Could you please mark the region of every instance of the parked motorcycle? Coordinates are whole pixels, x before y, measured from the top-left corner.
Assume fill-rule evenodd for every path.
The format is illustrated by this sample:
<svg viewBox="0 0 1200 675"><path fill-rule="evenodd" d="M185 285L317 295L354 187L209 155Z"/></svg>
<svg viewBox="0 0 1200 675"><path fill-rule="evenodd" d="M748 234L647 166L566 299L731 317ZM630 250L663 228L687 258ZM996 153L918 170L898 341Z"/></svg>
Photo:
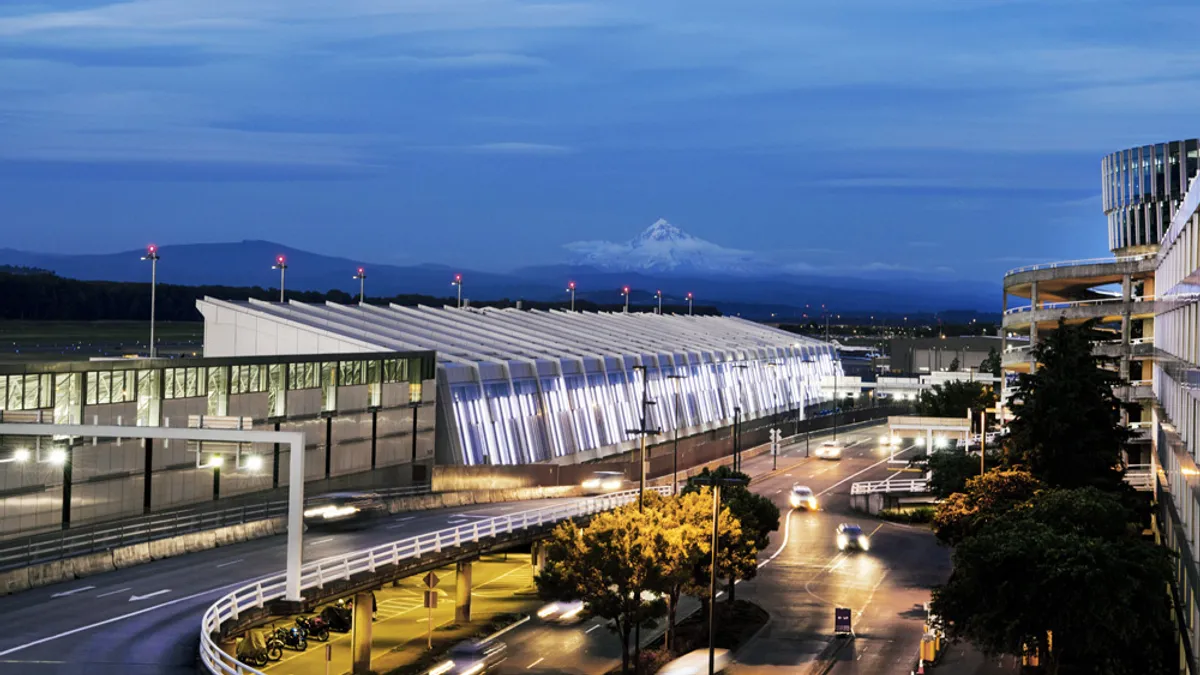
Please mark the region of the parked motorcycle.
<svg viewBox="0 0 1200 675"><path fill-rule="evenodd" d="M278 661L282 659L282 646L274 643L274 639L266 640L260 631L251 631L242 639L238 641L236 652L238 661L254 666L261 667L266 665L270 661Z"/></svg>
<svg viewBox="0 0 1200 675"><path fill-rule="evenodd" d="M329 625L319 616L311 617L299 617L295 620L297 625L307 637L310 637L320 642L328 641L330 634Z"/></svg>
<svg viewBox="0 0 1200 675"><path fill-rule="evenodd" d="M303 631L298 627L278 627L267 642L268 648L273 644L297 651L305 651L308 645Z"/></svg>
<svg viewBox="0 0 1200 675"><path fill-rule="evenodd" d="M330 631L335 632L346 633L351 631L352 623L352 610L344 604L326 606L321 612L320 617L324 620Z"/></svg>

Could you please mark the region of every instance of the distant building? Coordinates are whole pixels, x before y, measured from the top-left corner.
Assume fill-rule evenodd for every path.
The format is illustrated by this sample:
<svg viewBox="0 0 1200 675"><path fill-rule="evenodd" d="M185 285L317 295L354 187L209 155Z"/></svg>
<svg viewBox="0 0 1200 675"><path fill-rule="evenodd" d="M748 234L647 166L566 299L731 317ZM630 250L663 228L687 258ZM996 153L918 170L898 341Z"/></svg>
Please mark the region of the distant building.
<svg viewBox="0 0 1200 675"><path fill-rule="evenodd" d="M977 370L993 348L999 355L1003 348L1003 340L998 336L964 336L939 338L893 338L889 340L889 369L892 373L908 375L920 375L948 371L957 358L959 371Z"/></svg>

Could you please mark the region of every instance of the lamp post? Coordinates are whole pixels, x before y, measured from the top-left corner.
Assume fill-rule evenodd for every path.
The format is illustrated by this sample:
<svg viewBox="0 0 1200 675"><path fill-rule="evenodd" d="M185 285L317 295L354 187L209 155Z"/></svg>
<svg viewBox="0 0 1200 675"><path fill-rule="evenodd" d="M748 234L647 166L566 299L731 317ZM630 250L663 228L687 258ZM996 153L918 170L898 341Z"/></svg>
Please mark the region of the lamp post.
<svg viewBox="0 0 1200 675"><path fill-rule="evenodd" d="M457 309L462 307L462 274L455 274L454 279L451 284L452 285L457 287Z"/></svg>
<svg viewBox="0 0 1200 675"><path fill-rule="evenodd" d="M281 255L278 255L272 269L276 269L280 271L280 302L281 304L285 302L285 295L284 291L285 287L285 275L287 267L285 256Z"/></svg>
<svg viewBox="0 0 1200 675"><path fill-rule="evenodd" d="M360 281L360 304L365 304L365 282L366 276L364 267L359 267L356 274L353 278Z"/></svg>
<svg viewBox="0 0 1200 675"><path fill-rule="evenodd" d="M575 310L576 282L570 281L566 290L570 293L570 311L574 312Z"/></svg>
<svg viewBox="0 0 1200 675"><path fill-rule="evenodd" d="M639 429L630 430L626 433L639 434L641 438L639 461L640 468L639 475L639 511L644 510L644 492L646 476L646 466L647 436L651 433L658 433L660 430L652 430L647 427L648 413L649 406L656 403L649 400L648 391L648 371L645 365L640 364L633 366L633 370L642 372L643 385L641 411L641 423Z"/></svg>
<svg viewBox="0 0 1200 675"><path fill-rule="evenodd" d="M150 358L155 358L156 354L155 335L156 293L156 281L157 277L156 273L157 263L160 258L156 244L152 244L147 247L147 253L140 259L152 261L152 284L151 297L150 320L150 341L149 354Z"/></svg>
<svg viewBox="0 0 1200 675"><path fill-rule="evenodd" d="M711 544L712 554L710 574L709 597L709 615L708 619L709 637L709 675L713 675L715 671L715 627L716 583L718 563L719 535L720 492L722 484L732 486L747 484L745 480L737 478L714 479L710 478L692 478L691 480L700 485L711 485L713 489L713 524Z"/></svg>
<svg viewBox="0 0 1200 675"><path fill-rule="evenodd" d="M681 412L681 382L686 376L682 375L672 374L667 378L675 381L676 396L675 399L675 416L673 450L673 471L672 494L677 494L678 451L679 431Z"/></svg>
<svg viewBox="0 0 1200 675"><path fill-rule="evenodd" d="M622 294L624 297L624 313L629 313L629 303L630 289L627 285L622 288Z"/></svg>
<svg viewBox="0 0 1200 675"><path fill-rule="evenodd" d="M691 316L693 312L693 303L694 297L692 292L688 292L686 296L688 303L688 315Z"/></svg>
<svg viewBox="0 0 1200 675"><path fill-rule="evenodd" d="M656 291L657 303L657 314L662 316L662 301L663 295L661 289Z"/></svg>
<svg viewBox="0 0 1200 675"><path fill-rule="evenodd" d="M737 384L737 398L734 409L734 471L741 471L740 450L741 443L740 438L742 387L740 371L735 377ZM734 364L733 368L738 371L749 369L748 366L744 364Z"/></svg>

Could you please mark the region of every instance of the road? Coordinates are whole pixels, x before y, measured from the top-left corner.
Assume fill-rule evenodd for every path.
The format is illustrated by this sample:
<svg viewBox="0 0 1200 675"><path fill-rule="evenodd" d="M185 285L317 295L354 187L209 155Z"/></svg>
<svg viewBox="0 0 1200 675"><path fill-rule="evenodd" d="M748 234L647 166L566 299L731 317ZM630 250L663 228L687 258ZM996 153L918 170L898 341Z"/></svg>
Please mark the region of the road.
<svg viewBox="0 0 1200 675"><path fill-rule="evenodd" d="M163 560L0 598L0 674L41 675L169 675L196 672L199 627L202 614L220 595L260 577L278 574L286 565L284 537L276 536ZM564 500L535 500L494 505L399 514L361 531L322 534L312 530L305 534L304 559L312 561L490 516L550 505Z"/></svg>
<svg viewBox="0 0 1200 675"><path fill-rule="evenodd" d="M793 673L823 648L833 630L833 607L844 606L854 609L859 639L854 650L842 654L834 673L907 673L918 648L929 587L942 581L949 572L949 557L927 530L885 523L849 511L849 492L852 482L885 478L890 472L876 442L879 426L841 435L848 448L841 462L804 459L803 443L779 457L780 472L754 482L752 490L770 497L780 508L785 531L772 536L772 546L761 554L758 578L738 585L738 597L755 601L772 613L771 623L742 653L735 674ZM499 672L509 675L547 673L582 674L602 673L620 663L619 640L596 619L569 628L550 625L536 620L506 637L510 656ZM848 520L860 523L868 533L874 531L872 552L864 554L839 554L834 535L837 524ZM791 511L786 501L792 484L799 482L807 485L820 495L821 510L814 512ZM745 470L754 477L771 471L772 457L765 455L745 461Z"/></svg>

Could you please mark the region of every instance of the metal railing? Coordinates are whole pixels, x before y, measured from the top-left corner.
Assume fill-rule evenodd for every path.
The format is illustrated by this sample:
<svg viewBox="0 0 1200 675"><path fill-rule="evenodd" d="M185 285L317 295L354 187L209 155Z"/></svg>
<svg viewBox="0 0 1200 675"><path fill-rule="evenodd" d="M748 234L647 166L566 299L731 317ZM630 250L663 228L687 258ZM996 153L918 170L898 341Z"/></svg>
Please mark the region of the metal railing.
<svg viewBox="0 0 1200 675"><path fill-rule="evenodd" d="M1078 307L1100 306L1125 302L1124 298L1118 297L1110 298L1063 302L1050 302L1040 303L1036 308L1032 305L1008 309L1003 313L1007 315L1019 314L1036 310L1057 309L1064 309ZM1147 302L1155 301L1155 296L1130 297L1129 303Z"/></svg>
<svg viewBox="0 0 1200 675"><path fill-rule="evenodd" d="M347 554L326 558L304 565L301 569L301 590L321 587L326 583L348 578L357 573L373 572L379 567L418 557L424 553L440 552L443 547L455 546L527 528L593 514L635 502L638 497L637 489L495 517L419 535ZM217 675L264 675L260 671L243 664L220 649L213 638L225 621L238 619L241 612L262 607L268 602L285 597L286 574L282 573L243 586L224 596L206 610L201 620L199 654L208 671ZM670 486L648 488L665 495L670 493Z"/></svg>
<svg viewBox="0 0 1200 675"><path fill-rule="evenodd" d="M886 479L884 480L857 482L851 485L851 495L872 494L882 492L886 493L895 492L928 492L930 480L924 478L919 479L897 480Z"/></svg>
<svg viewBox="0 0 1200 675"><path fill-rule="evenodd" d="M1154 489L1156 479L1151 464L1135 464L1126 466L1125 477L1125 482L1136 490L1143 491L1150 491Z"/></svg>
<svg viewBox="0 0 1200 675"><path fill-rule="evenodd" d="M1150 254L1142 255L1118 257L1083 259L1051 262L1032 265L1010 269L1004 276L1008 276L1019 273L1038 270L1077 266L1092 264L1135 262L1148 259L1155 257Z"/></svg>
<svg viewBox="0 0 1200 675"><path fill-rule="evenodd" d="M31 537L19 543L0 544L0 570L16 568L111 550L115 548L225 527L286 516L287 510L286 499L209 511L186 509L121 521L117 524L100 525L80 531L65 530L61 532ZM388 499L430 493L430 484L405 487L367 490Z"/></svg>

